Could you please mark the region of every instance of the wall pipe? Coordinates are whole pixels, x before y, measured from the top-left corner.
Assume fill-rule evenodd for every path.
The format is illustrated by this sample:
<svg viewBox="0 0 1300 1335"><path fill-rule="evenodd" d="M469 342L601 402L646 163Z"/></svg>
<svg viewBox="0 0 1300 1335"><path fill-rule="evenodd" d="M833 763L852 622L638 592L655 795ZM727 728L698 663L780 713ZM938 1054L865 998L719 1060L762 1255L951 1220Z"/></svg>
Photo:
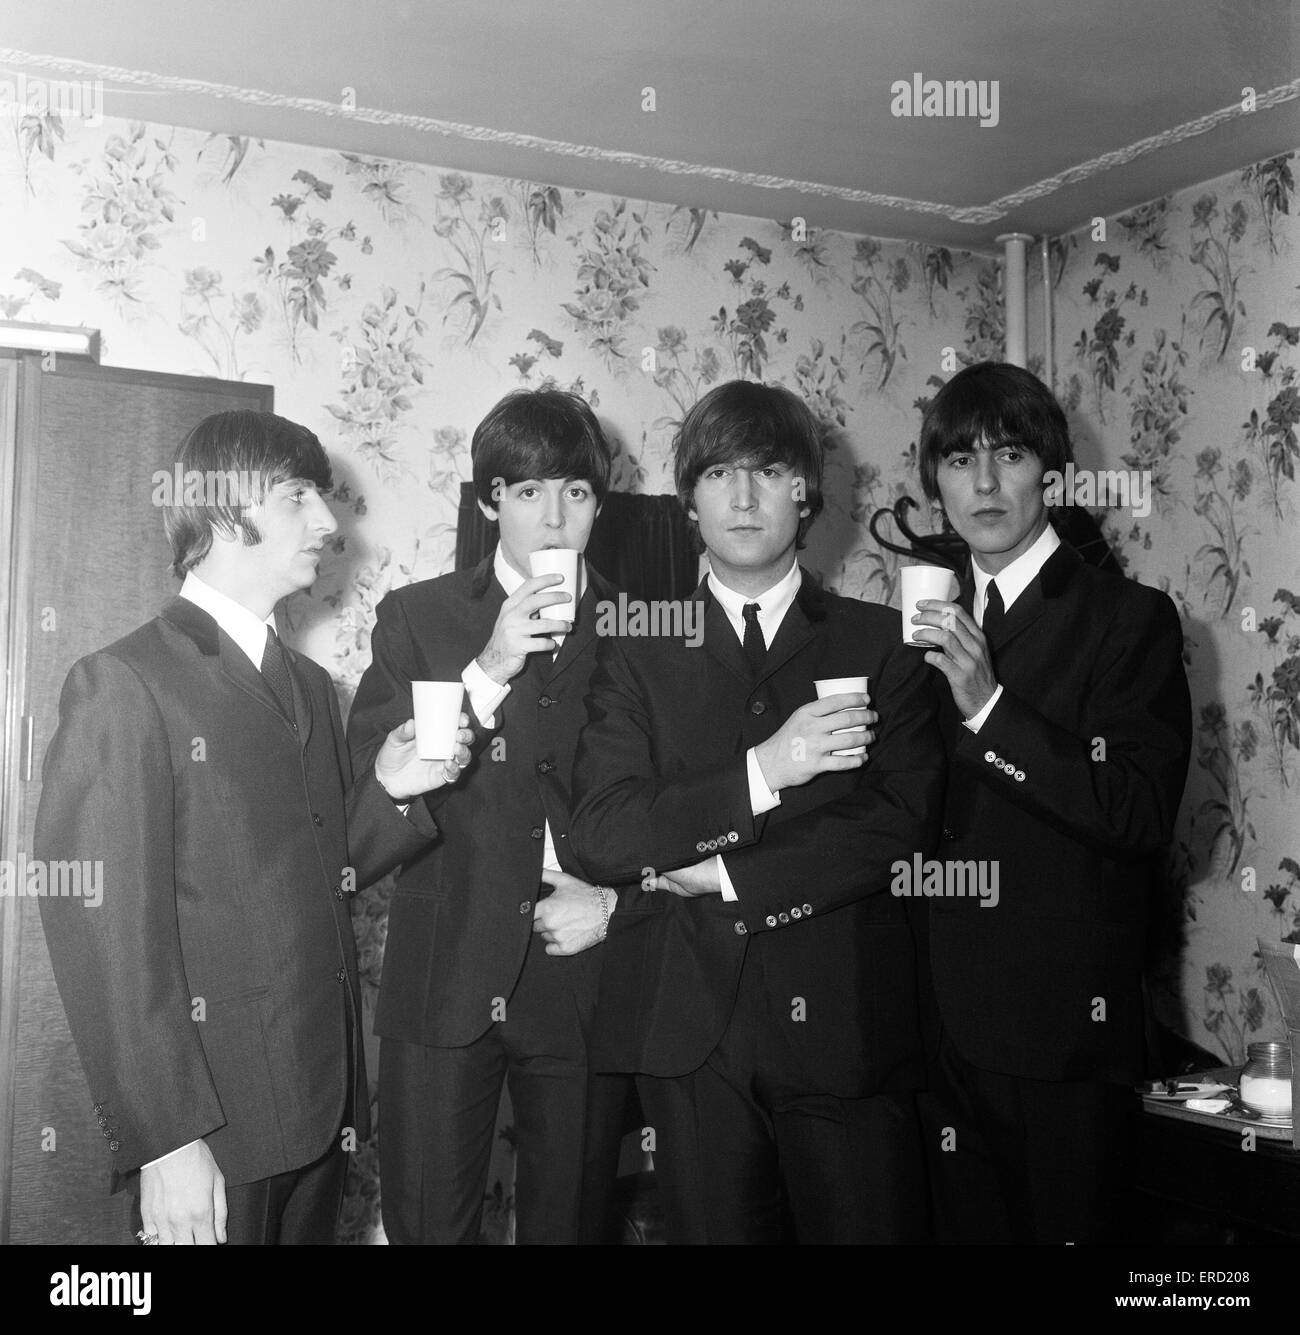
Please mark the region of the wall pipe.
<svg viewBox="0 0 1300 1335"><path fill-rule="evenodd" d="M995 241L1004 246L1004 264L1003 283L1005 338L1004 354L1006 361L1022 368L1027 367L1027 315L1026 266L1027 244L1034 239L1031 235L1017 232L998 236Z"/></svg>

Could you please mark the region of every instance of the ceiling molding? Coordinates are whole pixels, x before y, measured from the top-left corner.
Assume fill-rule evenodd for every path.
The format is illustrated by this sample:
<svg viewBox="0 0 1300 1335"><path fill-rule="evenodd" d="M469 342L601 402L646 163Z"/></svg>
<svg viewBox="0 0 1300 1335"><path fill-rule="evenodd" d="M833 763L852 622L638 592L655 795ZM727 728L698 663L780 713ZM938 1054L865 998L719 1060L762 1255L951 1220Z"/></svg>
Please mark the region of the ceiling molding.
<svg viewBox="0 0 1300 1335"><path fill-rule="evenodd" d="M392 126L438 136L494 144L562 157L577 158L675 176L698 177L767 190L784 191L938 217L956 223L982 227L1001 220L1017 207L1212 130L1235 119L1257 114L1300 97L1300 78L1257 95L1254 110L1246 111L1240 101L1088 160L984 204L964 206L910 198L570 142L412 114L365 107L347 108L340 103L41 54L0 47L0 66L57 71L84 80L123 84L156 92L205 97L382 126Z"/></svg>

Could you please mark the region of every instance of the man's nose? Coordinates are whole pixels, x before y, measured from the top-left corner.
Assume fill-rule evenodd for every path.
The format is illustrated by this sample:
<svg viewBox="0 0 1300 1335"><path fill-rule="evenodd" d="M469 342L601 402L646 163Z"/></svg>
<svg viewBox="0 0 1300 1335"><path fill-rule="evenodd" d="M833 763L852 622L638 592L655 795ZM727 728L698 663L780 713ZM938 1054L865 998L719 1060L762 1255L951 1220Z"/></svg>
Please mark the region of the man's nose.
<svg viewBox="0 0 1300 1335"><path fill-rule="evenodd" d="M324 498L317 494L313 527L320 532L323 536L327 536L337 531L339 524Z"/></svg>
<svg viewBox="0 0 1300 1335"><path fill-rule="evenodd" d="M990 493L996 491L999 485L996 468L992 456L986 453L982 453L977 456L976 489L982 493Z"/></svg>
<svg viewBox="0 0 1300 1335"><path fill-rule="evenodd" d="M741 510L746 510L752 508L754 503L754 491L753 482L747 470L737 469L733 475L732 492L732 507Z"/></svg>

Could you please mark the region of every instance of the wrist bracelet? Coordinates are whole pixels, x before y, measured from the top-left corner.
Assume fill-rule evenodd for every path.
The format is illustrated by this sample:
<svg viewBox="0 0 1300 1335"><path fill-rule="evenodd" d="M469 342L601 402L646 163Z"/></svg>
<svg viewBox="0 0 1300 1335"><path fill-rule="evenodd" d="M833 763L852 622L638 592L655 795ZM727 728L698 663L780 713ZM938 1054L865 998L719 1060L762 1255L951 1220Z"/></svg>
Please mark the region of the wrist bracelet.
<svg viewBox="0 0 1300 1335"><path fill-rule="evenodd" d="M610 914L608 901L606 896L612 892L609 888L598 886L593 887L599 897L602 913L602 926L599 940L604 941L607 935L608 926Z"/></svg>

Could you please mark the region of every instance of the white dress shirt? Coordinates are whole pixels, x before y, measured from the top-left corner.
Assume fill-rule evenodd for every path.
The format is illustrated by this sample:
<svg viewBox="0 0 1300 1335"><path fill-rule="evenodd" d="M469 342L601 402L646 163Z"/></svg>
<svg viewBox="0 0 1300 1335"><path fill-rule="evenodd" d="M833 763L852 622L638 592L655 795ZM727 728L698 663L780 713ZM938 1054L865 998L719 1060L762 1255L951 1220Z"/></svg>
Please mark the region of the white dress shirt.
<svg viewBox="0 0 1300 1335"><path fill-rule="evenodd" d="M485 673L474 658L463 671L462 678L471 708L483 727L489 730L495 729L495 714L511 691L511 684L500 685ZM509 599L526 579L510 566L498 544L494 558L494 574ZM549 821L544 821L543 869L552 872L562 871L557 855ZM580 603L586 587L585 559L579 557L577 578L577 602ZM565 632L552 636L558 646L552 658L556 657L566 637ZM556 604L556 613L567 610L564 604ZM576 602L571 611L576 617ZM552 609L543 609L543 615Z"/></svg>
<svg viewBox="0 0 1300 1335"><path fill-rule="evenodd" d="M710 590L725 613L743 646L745 625L743 611L746 605L756 602L759 606L757 618L766 646L770 648L783 621L799 590L802 574L796 559L785 576L769 589L756 596L743 595L724 585L711 569L707 577ZM746 764L752 814L758 816L780 804L780 795L770 789L762 773L754 747L746 752ZM735 902L737 897L721 855L716 856L722 899Z"/></svg>
<svg viewBox="0 0 1300 1335"><path fill-rule="evenodd" d="M1062 542L1050 522L1032 546L995 575L982 570L977 561L972 561L975 586L973 605L977 610L977 623L982 629L988 594L988 587L995 579L1006 612L1037 576L1045 563ZM964 726L977 733L1001 697L1003 687L999 684L984 706L971 718L964 721Z"/></svg>

